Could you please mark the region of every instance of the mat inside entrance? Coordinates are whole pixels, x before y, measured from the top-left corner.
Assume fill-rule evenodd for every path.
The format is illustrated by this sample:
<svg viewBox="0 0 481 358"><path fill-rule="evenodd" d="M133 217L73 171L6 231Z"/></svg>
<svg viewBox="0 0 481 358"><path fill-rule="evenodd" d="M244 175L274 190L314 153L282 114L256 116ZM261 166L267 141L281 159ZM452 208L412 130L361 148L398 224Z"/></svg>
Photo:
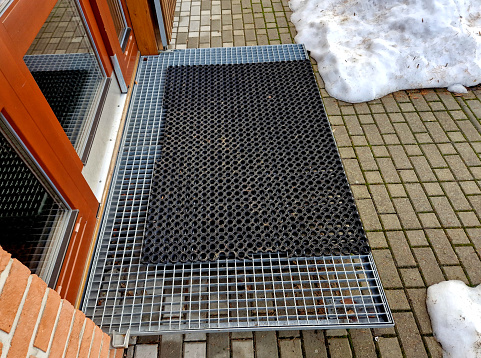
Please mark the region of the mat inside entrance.
<svg viewBox="0 0 481 358"><path fill-rule="evenodd" d="M166 112L160 144L163 149L153 175L143 253L144 262L154 263L212 261L225 258L252 259L255 254L271 252L291 257L369 253L369 248L340 159L309 60L242 64L174 66L168 68L163 106Z"/></svg>

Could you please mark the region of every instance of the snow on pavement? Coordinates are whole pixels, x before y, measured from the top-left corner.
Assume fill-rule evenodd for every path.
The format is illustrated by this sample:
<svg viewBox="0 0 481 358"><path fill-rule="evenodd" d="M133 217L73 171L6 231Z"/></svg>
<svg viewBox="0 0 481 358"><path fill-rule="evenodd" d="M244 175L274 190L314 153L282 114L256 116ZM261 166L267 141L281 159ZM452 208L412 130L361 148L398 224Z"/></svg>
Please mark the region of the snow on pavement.
<svg viewBox="0 0 481 358"><path fill-rule="evenodd" d="M467 286L461 281L451 280L453 281L446 281L433 285L428 288L426 302L429 315L431 319L434 337L441 343L444 352L443 357L460 358L477 358L481 357L481 284L475 288L471 288Z"/></svg>
<svg viewBox="0 0 481 358"><path fill-rule="evenodd" d="M330 95L343 101L356 103L372 100L398 90L407 89L457 86L451 87L456 91L463 91L463 86L473 86L481 83L481 0L290 0L289 5L293 12L291 19L297 30L296 43L303 43L312 56L318 63L319 71Z"/></svg>

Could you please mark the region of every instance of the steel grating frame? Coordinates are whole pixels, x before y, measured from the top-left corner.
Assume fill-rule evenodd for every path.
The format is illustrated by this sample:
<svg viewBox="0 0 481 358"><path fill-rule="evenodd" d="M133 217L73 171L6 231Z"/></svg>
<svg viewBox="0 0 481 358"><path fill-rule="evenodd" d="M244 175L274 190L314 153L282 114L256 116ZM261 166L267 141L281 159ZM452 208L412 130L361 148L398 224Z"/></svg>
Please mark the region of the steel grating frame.
<svg viewBox="0 0 481 358"><path fill-rule="evenodd" d="M150 183L156 159L162 154L158 144L162 129L162 98L166 66L179 65L242 63L301 60L309 58L302 44L268 46L177 50L164 52L157 56L141 57L121 145L81 310L106 332L125 332L130 328L131 334L140 335L195 331L338 328L393 326L393 319L371 254L363 255L288 258L272 253L258 255L251 260L227 260L192 264L148 265L141 263L141 253L150 189Z"/></svg>

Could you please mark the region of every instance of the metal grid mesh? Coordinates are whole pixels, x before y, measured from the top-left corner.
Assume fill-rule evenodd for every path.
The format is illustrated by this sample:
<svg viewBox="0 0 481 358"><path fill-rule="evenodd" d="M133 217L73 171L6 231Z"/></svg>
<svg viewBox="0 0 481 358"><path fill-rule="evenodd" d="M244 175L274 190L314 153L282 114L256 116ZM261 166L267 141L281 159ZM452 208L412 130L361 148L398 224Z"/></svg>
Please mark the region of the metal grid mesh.
<svg viewBox="0 0 481 358"><path fill-rule="evenodd" d="M101 89L104 79L97 61L94 54L82 53L80 54L62 54L40 55L32 55L24 56L24 61L31 72L38 73L49 71L81 71L82 75L82 85L78 92L75 100L68 104L75 104L66 110L65 108L65 113L68 118L58 118L65 132L70 141L78 153L82 152L93 122L93 111ZM48 90L42 88L40 87L41 91Z"/></svg>
<svg viewBox="0 0 481 358"><path fill-rule="evenodd" d="M297 258L284 258L276 254L260 254L251 260L226 260L199 264L145 265L140 261L150 188L154 164L160 153L159 138L163 113L161 104L166 68L171 65L260 62L307 59L307 54L301 45L280 45L275 46L211 49L195 49L167 52L155 57L145 57L141 60L123 139L83 304L83 311L105 330L125 332L129 328L133 334L149 334L179 331L201 330L205 331L255 329L329 328L392 325L392 318L371 255Z"/></svg>

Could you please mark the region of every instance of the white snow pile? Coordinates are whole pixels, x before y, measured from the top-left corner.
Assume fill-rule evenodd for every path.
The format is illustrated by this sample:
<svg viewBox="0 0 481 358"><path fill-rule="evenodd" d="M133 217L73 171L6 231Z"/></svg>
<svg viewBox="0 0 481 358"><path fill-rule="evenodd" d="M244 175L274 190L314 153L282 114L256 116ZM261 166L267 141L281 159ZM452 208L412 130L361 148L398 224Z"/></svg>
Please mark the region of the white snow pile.
<svg viewBox="0 0 481 358"><path fill-rule="evenodd" d="M475 288L471 288L467 286L461 281L452 280L454 281L445 281L429 287L427 291L427 300L426 300L428 312L431 319L434 337L440 342L444 351L443 357L462 358L477 358L481 357L481 284Z"/></svg>
<svg viewBox="0 0 481 358"><path fill-rule="evenodd" d="M302 43L318 63L319 71L331 96L347 102L361 102L378 98L398 90L407 89L457 86L452 88L457 92L465 91L464 86L473 86L481 83L481 0L290 0L289 5L293 12L291 20L295 25L298 33L295 39L297 43Z"/></svg>

